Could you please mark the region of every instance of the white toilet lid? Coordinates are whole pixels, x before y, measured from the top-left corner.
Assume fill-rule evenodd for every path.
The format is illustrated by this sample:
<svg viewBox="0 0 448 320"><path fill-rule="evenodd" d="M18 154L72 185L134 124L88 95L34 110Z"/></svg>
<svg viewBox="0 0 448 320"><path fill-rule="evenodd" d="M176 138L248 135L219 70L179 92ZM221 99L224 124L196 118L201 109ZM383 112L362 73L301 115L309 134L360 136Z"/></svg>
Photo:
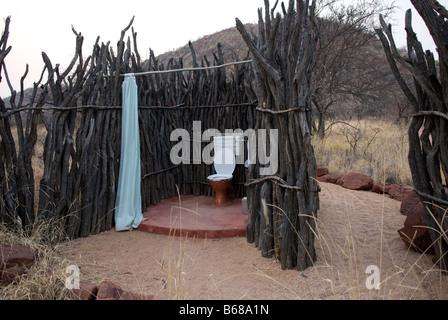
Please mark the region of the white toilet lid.
<svg viewBox="0 0 448 320"><path fill-rule="evenodd" d="M224 153L225 149L221 149L217 151L216 152L214 156L214 167L217 174L224 175L232 175L236 166L235 157L234 153L229 151L225 152Z"/></svg>

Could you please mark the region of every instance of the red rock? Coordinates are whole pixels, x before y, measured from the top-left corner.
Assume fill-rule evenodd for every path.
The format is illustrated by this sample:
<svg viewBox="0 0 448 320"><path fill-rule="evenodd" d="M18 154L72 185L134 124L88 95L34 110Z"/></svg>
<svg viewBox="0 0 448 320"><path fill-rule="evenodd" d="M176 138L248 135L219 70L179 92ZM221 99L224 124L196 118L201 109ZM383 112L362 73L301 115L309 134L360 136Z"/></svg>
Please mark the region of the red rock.
<svg viewBox="0 0 448 320"><path fill-rule="evenodd" d="M122 295L119 300L152 300L154 299L154 295L151 295L137 294L125 291Z"/></svg>
<svg viewBox="0 0 448 320"><path fill-rule="evenodd" d="M155 296L151 295L144 295L136 294L131 292L125 291L119 286L108 279L103 281L98 287L97 295L97 300L153 300Z"/></svg>
<svg viewBox="0 0 448 320"><path fill-rule="evenodd" d="M36 257L36 252L32 249L26 246L20 245L16 245L0 244L0 278L2 282L8 284L15 280L19 276L23 274L34 264Z"/></svg>
<svg viewBox="0 0 448 320"><path fill-rule="evenodd" d="M405 195L403 201L401 202L400 211L403 215L407 216L412 214L416 212L417 211L423 210L424 206L416 192L413 191Z"/></svg>
<svg viewBox="0 0 448 320"><path fill-rule="evenodd" d="M122 295L124 291L117 285L110 280L108 279L100 283L98 287L97 296L97 300L119 300Z"/></svg>
<svg viewBox="0 0 448 320"><path fill-rule="evenodd" d="M10 284L16 280L22 275L26 273L25 269L23 267L19 266L9 266L11 267L4 268L1 273L1 277L0 278L1 282L7 285Z"/></svg>
<svg viewBox="0 0 448 320"><path fill-rule="evenodd" d="M388 193L391 198L396 200L399 201L403 201L403 200L406 196L407 195L411 193L415 189L411 186L407 185L403 185L393 184L394 185L390 185L389 188Z"/></svg>
<svg viewBox="0 0 448 320"><path fill-rule="evenodd" d="M35 262L36 254L34 250L26 246L20 245L14 245L0 244L0 265L6 268L6 267L17 266L21 266L26 268L30 268Z"/></svg>
<svg viewBox="0 0 448 320"><path fill-rule="evenodd" d="M353 172L350 172L343 175L342 178L337 181L337 184L340 185L345 188L353 190L368 190L372 188L373 182L373 181L369 176Z"/></svg>
<svg viewBox="0 0 448 320"><path fill-rule="evenodd" d="M339 181L343 176L343 174L334 173L332 174L328 174L327 177L327 181L330 183L336 184L338 180Z"/></svg>
<svg viewBox="0 0 448 320"><path fill-rule="evenodd" d="M427 228L423 222L422 217L423 209L411 214L407 216L404 223L404 227L398 230L399 235L405 244L410 248L420 253L425 252L429 254L435 254L434 247Z"/></svg>
<svg viewBox="0 0 448 320"><path fill-rule="evenodd" d="M321 182L332 183L334 184L338 182L337 181L341 179L343 175L341 174L327 174L319 177L317 177L317 180Z"/></svg>
<svg viewBox="0 0 448 320"><path fill-rule="evenodd" d="M320 167L317 168L317 177L321 177L325 175L329 174L329 172L328 168L320 166Z"/></svg>
<svg viewBox="0 0 448 320"><path fill-rule="evenodd" d="M372 188L371 190L376 193L383 194L388 193L385 186L384 185L377 182L373 182Z"/></svg>
<svg viewBox="0 0 448 320"><path fill-rule="evenodd" d="M98 287L94 284L90 282L80 282L80 284L79 289L76 289L70 290L69 295L69 299L72 300L95 300L98 291Z"/></svg>
<svg viewBox="0 0 448 320"><path fill-rule="evenodd" d="M320 182L326 182L324 183L328 182L328 175L324 175L319 177L318 175L317 180Z"/></svg>

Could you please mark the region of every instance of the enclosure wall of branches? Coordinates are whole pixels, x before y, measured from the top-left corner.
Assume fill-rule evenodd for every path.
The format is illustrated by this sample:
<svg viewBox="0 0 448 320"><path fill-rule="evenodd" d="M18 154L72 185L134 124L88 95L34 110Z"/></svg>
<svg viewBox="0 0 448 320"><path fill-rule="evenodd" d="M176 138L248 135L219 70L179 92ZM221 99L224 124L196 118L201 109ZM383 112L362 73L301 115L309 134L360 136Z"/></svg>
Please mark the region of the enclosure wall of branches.
<svg viewBox="0 0 448 320"><path fill-rule="evenodd" d="M436 250L437 262L442 270L448 270L448 219L447 215L448 205L447 185L448 173L448 40L448 11L436 0L411 0L412 4L423 19L428 28L437 48L439 59L437 63L432 52L428 50L424 51L422 45L418 40L412 25L412 13L410 9L406 12L405 25L407 36L407 57L401 56L396 48L391 25L386 23L381 16L381 27L376 30L382 44L391 68L402 90L413 107L414 114L408 131L409 141L409 161L414 187L425 207L422 217L423 221L428 228ZM402 70L409 72L412 76L414 81L413 85L408 84L403 77Z"/></svg>
<svg viewBox="0 0 448 320"><path fill-rule="evenodd" d="M265 257L274 257L280 261L282 268L303 270L313 265L316 259L314 243L317 213L319 209L319 186L316 179L316 161L313 147L311 143L311 117L312 105L311 101L313 64L318 34L315 15L316 1L302 0L290 1L286 4L277 2L271 7L269 1L265 0L265 8L259 10L259 29L258 36L250 35L241 21L237 19L237 28L254 57L254 88L258 101L256 129L278 129L279 151L278 172L271 176L259 176L259 166L253 164L248 171L248 196L249 202L248 240L255 243ZM275 152L271 141L270 152ZM276 13L278 4L280 10Z"/></svg>
<svg viewBox="0 0 448 320"><path fill-rule="evenodd" d="M237 28L254 58L254 64L235 64L232 69L197 69L212 65L223 66L224 53L219 45L211 63L205 56L199 63L192 45L193 69L173 72L183 68L182 59L170 59L166 66L160 65L151 50L149 61L142 61L137 49L136 32L125 41L125 36L133 21L123 30L115 52L109 43L99 45L98 38L91 54L85 59L82 52L83 36L73 29L76 39L76 53L70 65L63 71L43 53L45 67L28 103L24 101L23 86L18 96L12 89L11 108L0 105L0 147L2 151L0 166L1 220L25 229L40 220L64 226L65 234L70 238L83 237L112 228L120 157L121 89L124 74L137 74L142 176L142 208L179 194L213 195L206 177L213 173L213 166L202 163L173 164L169 155L175 142L170 139L174 129L184 129L194 138L194 121L200 121L202 131L212 128L224 133L226 129L278 131L277 143L270 135L257 141L258 154L263 147L268 155L278 153L278 164L271 163L275 172L263 173L259 162L238 165L233 175L236 197L242 197L247 191L249 213L246 238L261 249L263 257L277 257L283 268L303 270L312 265L316 259L314 244L316 217L319 206L319 188L316 178L316 162L311 141L311 82L313 61L317 40L315 13L316 1L300 0L281 3L281 12L274 14L279 1L270 9L269 1L265 0L265 15L259 10L259 35L249 34L242 23L237 19ZM37 137L37 126L44 113L47 117L43 174L38 184L34 180L32 157ZM1 44L1 65L10 49L7 45L9 20ZM17 145L10 129L13 118L17 129ZM53 230L51 226L48 235L51 239Z"/></svg>
<svg viewBox="0 0 448 320"><path fill-rule="evenodd" d="M0 220L14 228L30 230L35 223L41 221L49 222L48 239L55 238L56 227L63 226L63 235L72 238L83 237L111 229L114 224L114 210L118 177L121 142L121 110L123 74L156 71L161 72L136 77L138 89L142 179L142 207L146 208L164 199L184 194L209 195L213 192L206 179L214 170L212 165L200 164L187 164L172 165L169 152L177 141L170 141L171 131L181 128L192 133L192 121L201 121L202 130L213 128L220 130L239 128L245 130L254 126L255 99L250 86L250 65L240 65L224 69L164 73L163 71L184 68L182 59L172 59L165 65L159 64L151 50L149 60L143 62L137 49L137 33L131 28L133 19L130 24L124 29L115 49L109 43L101 43L98 37L90 55L85 57L83 51L83 36L73 28L76 39L76 52L69 66L63 69L58 65L54 65L46 54L42 53L44 64L41 78L35 83L30 96L23 86L24 75L19 93L10 86L12 95L9 108L0 98ZM36 182L32 161L38 136L38 128L45 125L45 139L43 155L43 176ZM8 17L0 45L0 65L9 85L9 80L4 59L11 49L7 44L10 19ZM198 61L191 45L195 67L202 66L223 65L224 52L219 44L213 59L202 58ZM244 166L238 165L234 173L235 196L243 197L245 193L244 183L245 177ZM133 34L125 40L126 33L131 29Z"/></svg>

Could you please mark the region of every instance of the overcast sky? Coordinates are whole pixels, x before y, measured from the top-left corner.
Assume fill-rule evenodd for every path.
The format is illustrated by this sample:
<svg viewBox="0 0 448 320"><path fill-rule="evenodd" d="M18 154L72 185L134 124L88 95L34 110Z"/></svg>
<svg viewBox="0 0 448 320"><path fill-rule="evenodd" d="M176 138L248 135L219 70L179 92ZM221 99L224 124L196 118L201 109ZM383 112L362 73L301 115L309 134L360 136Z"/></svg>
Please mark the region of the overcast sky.
<svg viewBox="0 0 448 320"><path fill-rule="evenodd" d="M210 0L172 0L168 1L142 0L127 0L123 1L109 0L78 0L74 1L40 0L0 0L2 20L11 15L10 33L8 43L13 48L6 59L6 66L14 88L19 91L19 82L28 62L30 71L25 84L27 88L39 78L44 65L41 56L42 51L46 52L53 64L59 63L63 67L68 65L74 55L75 45L75 37L71 29L71 25L84 36L83 53L89 55L97 37L100 36L100 43L109 41L115 47L123 28L127 26L132 17L135 16L133 27L138 34L138 48L143 59L148 56L150 47L157 55L184 45L190 40L196 40L202 36L235 26L235 18L238 17L243 23L258 22L257 8L264 5L263 0L228 0L224 1ZM398 7L394 20L390 21L394 26L397 44L402 47L404 38L403 27L405 9L413 8L410 0L395 0ZM418 14L414 11L414 28L425 48L435 51L429 35ZM4 78L0 84L0 96L5 97L11 95ZM448 0L438 0L444 5L448 5ZM4 22L1 21L0 31L4 29ZM383 0L389 4L393 0Z"/></svg>

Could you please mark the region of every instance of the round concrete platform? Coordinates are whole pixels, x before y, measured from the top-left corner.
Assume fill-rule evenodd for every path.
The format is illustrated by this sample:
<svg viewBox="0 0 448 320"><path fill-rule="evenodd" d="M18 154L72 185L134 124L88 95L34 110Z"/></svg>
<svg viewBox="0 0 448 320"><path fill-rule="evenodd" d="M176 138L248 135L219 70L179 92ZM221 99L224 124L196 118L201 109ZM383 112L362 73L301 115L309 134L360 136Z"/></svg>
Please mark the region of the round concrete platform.
<svg viewBox="0 0 448 320"><path fill-rule="evenodd" d="M178 197L164 200L158 204L147 209L143 216L147 219L141 223L137 230L153 233L177 236L184 236L200 238L215 238L238 237L245 236L248 218L247 214L242 214L242 206L241 199L235 199L229 204L222 206L218 206L214 204L214 198L205 196L183 196L179 199Z"/></svg>

